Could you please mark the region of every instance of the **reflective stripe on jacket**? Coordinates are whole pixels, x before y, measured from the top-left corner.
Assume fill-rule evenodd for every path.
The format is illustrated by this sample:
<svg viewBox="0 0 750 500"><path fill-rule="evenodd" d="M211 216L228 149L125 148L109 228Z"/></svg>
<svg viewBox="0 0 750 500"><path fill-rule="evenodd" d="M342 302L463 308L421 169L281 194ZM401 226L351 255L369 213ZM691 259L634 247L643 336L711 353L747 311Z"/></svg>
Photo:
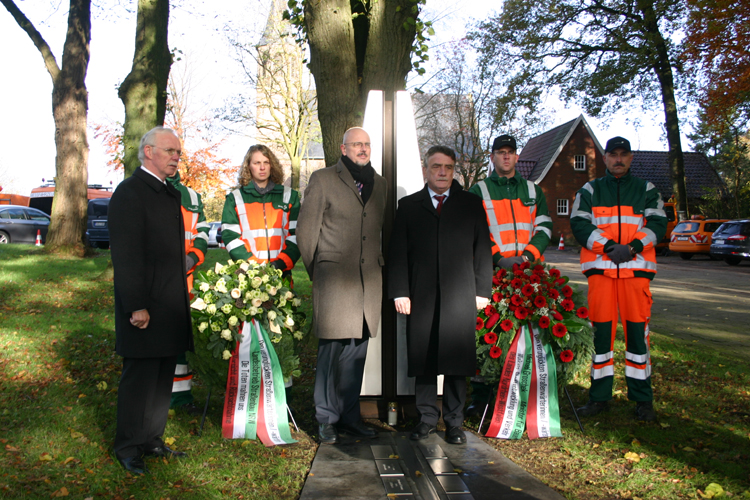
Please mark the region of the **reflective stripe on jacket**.
<svg viewBox="0 0 750 500"><path fill-rule="evenodd" d="M654 246L663 238L666 231L667 220L661 196L653 184L628 173L618 178L607 172L606 176L588 182L577 192L571 214L571 229L576 239L582 246L580 257L583 274L602 274L614 278L645 277L652 280L657 270ZM612 262L605 251L617 243L630 245L637 253L633 260L617 265Z"/></svg>
<svg viewBox="0 0 750 500"><path fill-rule="evenodd" d="M195 257L195 265L188 272L188 274L192 273L194 269L204 262L208 246L208 234L210 227L205 218L201 196L193 189L184 185L180 181L180 177L178 172L174 177L166 179L181 193L181 210L185 232L185 246L186 256L192 253Z"/></svg>
<svg viewBox="0 0 750 500"><path fill-rule="evenodd" d="M541 258L550 241L552 232L552 221L549 215L545 196L541 188L532 182L523 179L518 172L511 178L501 177L493 170L492 174L486 179L471 187L469 191L482 198L493 244L492 250L494 264L504 257L520 256L526 251L530 259L536 260Z"/></svg>
<svg viewBox="0 0 750 500"><path fill-rule="evenodd" d="M300 204L298 192L288 187L276 185L271 191L261 196L256 190L253 182L246 186L236 189L227 195L222 218L222 238L232 258L261 262L269 262L280 259L284 264L281 271L287 271L293 268L300 255L296 242L296 227Z"/></svg>

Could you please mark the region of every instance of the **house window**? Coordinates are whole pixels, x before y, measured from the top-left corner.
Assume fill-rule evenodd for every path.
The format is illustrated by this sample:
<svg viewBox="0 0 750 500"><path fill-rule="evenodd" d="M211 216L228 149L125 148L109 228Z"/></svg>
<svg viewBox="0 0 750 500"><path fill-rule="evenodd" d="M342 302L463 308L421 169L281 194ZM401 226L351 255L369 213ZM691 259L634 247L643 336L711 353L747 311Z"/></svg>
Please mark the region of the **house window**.
<svg viewBox="0 0 750 500"><path fill-rule="evenodd" d="M558 199L557 202L557 215L569 215L569 200L565 199Z"/></svg>
<svg viewBox="0 0 750 500"><path fill-rule="evenodd" d="M584 155L575 155L574 160L574 170L582 171L586 170L586 156Z"/></svg>

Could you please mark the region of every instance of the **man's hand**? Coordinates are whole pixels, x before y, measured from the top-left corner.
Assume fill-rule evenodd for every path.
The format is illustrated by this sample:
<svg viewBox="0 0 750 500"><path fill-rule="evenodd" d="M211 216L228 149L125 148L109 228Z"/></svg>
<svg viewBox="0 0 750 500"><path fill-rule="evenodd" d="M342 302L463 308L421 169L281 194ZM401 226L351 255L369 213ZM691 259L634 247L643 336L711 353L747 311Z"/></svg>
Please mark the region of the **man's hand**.
<svg viewBox="0 0 750 500"><path fill-rule="evenodd" d="M187 256L186 257L186 272L189 272L195 265L195 260L191 257L189 255Z"/></svg>
<svg viewBox="0 0 750 500"><path fill-rule="evenodd" d="M277 259L270 262L270 266L283 271L286 267L286 263L281 259Z"/></svg>
<svg viewBox="0 0 750 500"><path fill-rule="evenodd" d="M142 310L136 311L131 314L130 321L132 325L140 329L145 329L148 325L150 320L150 316L146 308Z"/></svg>
<svg viewBox="0 0 750 500"><path fill-rule="evenodd" d="M482 297L476 296L476 306L478 310L483 309L487 306L489 302L489 298Z"/></svg>
<svg viewBox="0 0 750 500"><path fill-rule="evenodd" d="M514 257L505 257L500 259L498 263L499 267L510 270L512 269L514 264L518 264L520 265L524 263L523 257L519 256Z"/></svg>
<svg viewBox="0 0 750 500"><path fill-rule="evenodd" d="M396 311L401 314L410 315L411 309L411 303L410 298L406 297L407 298L398 298L394 300Z"/></svg>
<svg viewBox="0 0 750 500"><path fill-rule="evenodd" d="M620 244L616 244L606 250L606 253L612 262L618 265L632 260L634 258L631 254L630 248L628 245Z"/></svg>

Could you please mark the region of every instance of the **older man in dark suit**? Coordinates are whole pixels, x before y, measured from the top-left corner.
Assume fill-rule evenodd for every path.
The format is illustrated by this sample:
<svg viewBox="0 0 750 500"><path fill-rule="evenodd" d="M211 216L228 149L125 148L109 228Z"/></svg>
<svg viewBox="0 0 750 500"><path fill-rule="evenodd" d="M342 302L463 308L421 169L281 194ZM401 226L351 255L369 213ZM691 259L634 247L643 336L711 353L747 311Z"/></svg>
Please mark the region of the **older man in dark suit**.
<svg viewBox="0 0 750 500"><path fill-rule="evenodd" d="M467 438L461 429L466 391L466 377L474 375L476 370L475 325L477 309L487 305L491 293L492 267L491 242L486 218L481 199L465 191L453 177L456 156L451 148L436 145L427 151L423 173L426 183L424 189L400 200L389 249L388 296L394 299L397 312L407 315L408 375L416 377L416 403L421 420L410 436L414 441L424 439L435 432L440 414L437 405L437 375L444 374L444 385L442 411L446 427L445 440L452 444L464 444Z"/></svg>
<svg viewBox="0 0 750 500"><path fill-rule="evenodd" d="M178 355L193 348L187 284L183 226L179 192L164 180L176 172L181 153L180 141L172 130L158 127L143 135L139 150L142 166L120 184L113 194L109 207L109 222L111 254L114 269L116 352L123 357L123 367L118 392L117 425L114 447L115 455L125 469L135 474L143 474L147 471L142 455L169 457L185 455L166 446L161 438L167 422L173 376Z"/></svg>
<svg viewBox="0 0 750 500"><path fill-rule="evenodd" d="M376 433L361 422L359 400L369 337L376 337L379 323L382 297L382 271L381 236L386 200L386 182L370 165L370 137L362 128L352 128L345 133L341 147L342 156L336 165L314 172L306 189L297 224L297 243L313 286L314 332L319 341L314 398L321 442L330 444L338 442L338 430L362 438L375 438Z"/></svg>

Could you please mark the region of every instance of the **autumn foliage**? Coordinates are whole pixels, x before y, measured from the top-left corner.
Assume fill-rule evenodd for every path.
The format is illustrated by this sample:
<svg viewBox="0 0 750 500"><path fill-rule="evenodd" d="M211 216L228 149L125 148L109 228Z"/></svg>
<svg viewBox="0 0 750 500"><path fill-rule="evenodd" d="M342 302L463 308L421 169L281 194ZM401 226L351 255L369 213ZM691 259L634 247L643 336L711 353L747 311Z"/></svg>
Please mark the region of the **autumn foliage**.
<svg viewBox="0 0 750 500"><path fill-rule="evenodd" d="M183 184L192 188L204 196L223 198L226 188L233 183L240 167L231 165L231 160L221 157L218 152L223 140L212 142L205 140L184 140L184 131L170 122L169 117L165 126L174 129L183 142L183 151L180 162L180 177ZM101 140L105 147L109 158L106 165L114 171L122 171L124 167L123 160L122 125L118 123L113 125L97 124L93 126L95 138ZM188 143L200 142L206 143L204 147L196 149L190 148Z"/></svg>
<svg viewBox="0 0 750 500"><path fill-rule="evenodd" d="M708 122L720 123L728 111L742 106L750 100L750 0L687 0L690 9L686 42L685 56L688 62L703 70L708 82L699 96L706 110Z"/></svg>

